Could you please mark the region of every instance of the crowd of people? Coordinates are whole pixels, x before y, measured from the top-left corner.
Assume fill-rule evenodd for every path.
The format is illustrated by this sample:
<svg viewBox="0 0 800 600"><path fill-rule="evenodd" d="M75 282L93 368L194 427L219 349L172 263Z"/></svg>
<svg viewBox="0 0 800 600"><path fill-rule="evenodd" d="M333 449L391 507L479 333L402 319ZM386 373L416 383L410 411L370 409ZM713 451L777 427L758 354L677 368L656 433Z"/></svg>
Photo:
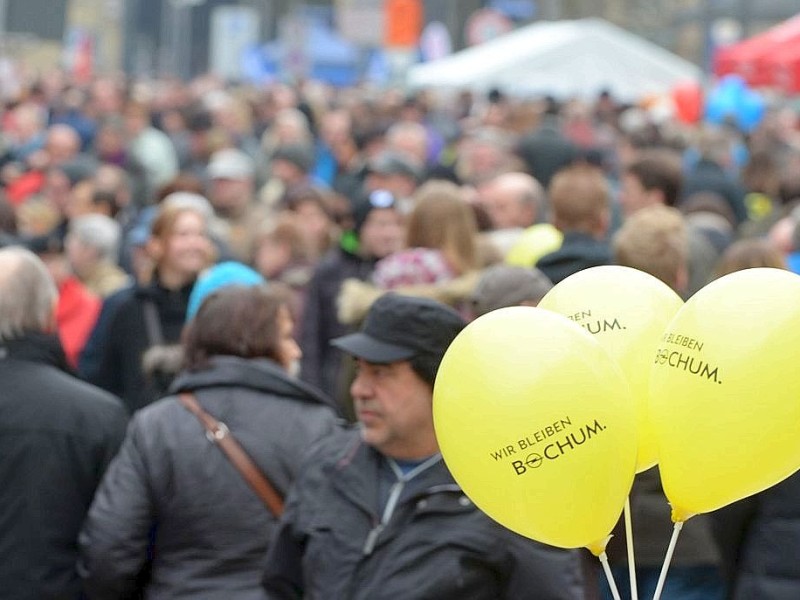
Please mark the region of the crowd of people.
<svg viewBox="0 0 800 600"><path fill-rule="evenodd" d="M363 598L493 598L582 599L611 597L593 561L582 552L550 548L508 532L478 511L452 479L438 452L431 415L432 385L447 346L468 321L503 306L536 305L553 285L584 268L615 263L650 272L686 299L716 277L756 265L800 271L800 114L775 107L754 131L740 132L733 119L717 125L681 123L647 107L620 104L606 91L593 100L520 99L496 89L487 95L330 88L316 82L243 88L207 76L191 81L135 81L103 76L82 84L54 71L31 79L0 107L0 500L0 598ZM795 477L728 510L687 521L663 595L664 599L798 598L800 577L794 558L800 550L800 481ZM638 476L631 497L640 591L651 596L671 531L668 506L655 468ZM282 502L267 506L221 445L233 437ZM607 551L623 593L628 574L622 529ZM190 395L213 425L186 409Z"/></svg>

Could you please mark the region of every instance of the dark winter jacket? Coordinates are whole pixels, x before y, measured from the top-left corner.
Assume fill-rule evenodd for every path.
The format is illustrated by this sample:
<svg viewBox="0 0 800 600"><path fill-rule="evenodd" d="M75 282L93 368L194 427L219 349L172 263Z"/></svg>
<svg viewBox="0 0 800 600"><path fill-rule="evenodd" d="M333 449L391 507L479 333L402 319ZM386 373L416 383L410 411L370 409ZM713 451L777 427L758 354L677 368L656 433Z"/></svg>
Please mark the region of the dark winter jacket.
<svg viewBox="0 0 800 600"><path fill-rule="evenodd" d="M795 600L800 597L800 502L800 473L795 473L790 478L763 492L720 510L712 514L723 557L723 563L730 589L729 597L733 600Z"/></svg>
<svg viewBox="0 0 800 600"><path fill-rule="evenodd" d="M117 451L124 435L127 415L122 403L111 395L64 372L65 358L56 337L33 334L0 345L0 600L78 600L81 582L76 571L78 533L103 472Z"/></svg>
<svg viewBox="0 0 800 600"><path fill-rule="evenodd" d="M744 188L718 164L709 160L701 159L685 176L682 188L682 200L688 199L691 195L702 192L712 192L720 195L728 203L734 214L738 224L744 223L748 216L744 200L746 193Z"/></svg>
<svg viewBox="0 0 800 600"><path fill-rule="evenodd" d="M367 280L373 271L375 262L373 259L366 259L337 248L329 252L318 265L308 287L301 330L300 346L303 350L301 378L335 397L343 356L342 352L329 344L331 340L348 332L348 328L340 323L337 317L337 299L343 280L350 278Z"/></svg>
<svg viewBox="0 0 800 600"><path fill-rule="evenodd" d="M564 234L563 243L559 249L540 258L536 265L555 285L573 274L591 267L611 264L612 260L611 251L607 242L598 240L587 234L575 231L571 231Z"/></svg>
<svg viewBox="0 0 800 600"><path fill-rule="evenodd" d="M671 520L671 508L662 488L658 467L654 467L636 476L630 495L633 536L635 551L635 561L638 567L657 568L662 565L666 549L669 544L674 525ZM708 515L697 515L685 523L671 564L676 567L715 567L719 565L720 557ZM619 521L607 549L608 558L613 566L627 564L627 548L623 519Z"/></svg>
<svg viewBox="0 0 800 600"><path fill-rule="evenodd" d="M533 132L523 137L517 149L517 153L523 160L527 167L527 171L537 179L543 186L547 188L555 174L561 169L572 163L578 155L578 151L574 144L562 134L557 118L552 115L547 115L540 126Z"/></svg>
<svg viewBox="0 0 800 600"><path fill-rule="evenodd" d="M80 569L89 599L115 599L125 597L145 563L153 527L154 537L152 570L145 594L148 600L170 599L249 600L264 596L259 583L276 520L218 447L208 441L201 423L174 397L168 397L135 413L121 450L102 482L80 537ZM172 386L175 392L192 391L205 411L224 423L278 491L285 495L296 475L307 447L334 428L335 417L322 395L288 375L271 360L213 357L208 369L181 374Z"/></svg>
<svg viewBox="0 0 800 600"><path fill-rule="evenodd" d="M508 531L480 512L460 490L441 459L404 484L391 517L386 520L383 506L389 503L389 492L398 481L384 457L362 442L357 431L348 429L324 440L310 457L288 501L287 508L270 551L264 583L271 598L318 600L457 600L548 600L585 598L579 554L543 546Z"/></svg>
<svg viewBox="0 0 800 600"><path fill-rule="evenodd" d="M105 328L92 342L101 358L95 371L87 373L91 382L121 397L132 413L162 396L165 390L160 381L145 376L142 366L144 354L155 342L148 333L145 317L145 304L150 303L156 307L163 343L172 344L179 342L186 315L189 297L193 282L176 291L166 289L156 281L150 285L127 288L113 299L114 310L110 313L102 314L98 322Z"/></svg>

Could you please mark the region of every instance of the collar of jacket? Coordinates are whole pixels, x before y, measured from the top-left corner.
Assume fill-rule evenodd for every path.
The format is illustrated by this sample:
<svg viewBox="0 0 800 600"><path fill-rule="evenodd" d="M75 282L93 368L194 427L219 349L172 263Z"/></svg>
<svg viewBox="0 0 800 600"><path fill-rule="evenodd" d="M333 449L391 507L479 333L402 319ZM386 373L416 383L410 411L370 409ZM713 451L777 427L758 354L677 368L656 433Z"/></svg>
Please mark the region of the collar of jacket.
<svg viewBox="0 0 800 600"><path fill-rule="evenodd" d="M325 405L335 409L335 403L317 389L291 376L274 361L267 359L248 359L232 356L215 356L210 359L208 367L197 371L182 371L170 387L170 392L174 394L185 391L195 391L212 387L244 387L279 396L307 402Z"/></svg>
<svg viewBox="0 0 800 600"><path fill-rule="evenodd" d="M376 519L378 519L380 469L388 468L382 455L364 442L356 428L352 440L340 457L331 467L333 476L331 480L334 488L351 502ZM424 496L445 492L463 494L460 488L455 482L442 460L407 482L398 503L414 501Z"/></svg>
<svg viewBox="0 0 800 600"><path fill-rule="evenodd" d="M0 342L0 359L8 358L46 364L71 373L60 341L57 335L34 332L29 332L17 338Z"/></svg>
<svg viewBox="0 0 800 600"><path fill-rule="evenodd" d="M188 300L195 283L195 279L180 288L176 290L169 289L163 286L160 281L156 270L151 282L137 286L135 293L138 296L155 300L163 298L175 298L180 303L188 304Z"/></svg>

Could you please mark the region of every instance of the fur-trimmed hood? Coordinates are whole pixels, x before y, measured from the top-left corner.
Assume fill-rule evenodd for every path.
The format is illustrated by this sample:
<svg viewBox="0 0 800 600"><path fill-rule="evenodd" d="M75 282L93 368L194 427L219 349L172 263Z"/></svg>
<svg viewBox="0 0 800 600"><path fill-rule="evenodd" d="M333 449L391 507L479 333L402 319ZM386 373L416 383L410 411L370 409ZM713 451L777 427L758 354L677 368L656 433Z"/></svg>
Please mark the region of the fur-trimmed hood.
<svg viewBox="0 0 800 600"><path fill-rule="evenodd" d="M438 284L403 286L396 288L391 291L404 295L429 298L459 309L468 301L480 278L481 271L470 271L452 280ZM337 314L341 323L351 326L356 326L362 321L374 301L389 290L381 289L370 283L354 279L348 279L343 282L337 301Z"/></svg>

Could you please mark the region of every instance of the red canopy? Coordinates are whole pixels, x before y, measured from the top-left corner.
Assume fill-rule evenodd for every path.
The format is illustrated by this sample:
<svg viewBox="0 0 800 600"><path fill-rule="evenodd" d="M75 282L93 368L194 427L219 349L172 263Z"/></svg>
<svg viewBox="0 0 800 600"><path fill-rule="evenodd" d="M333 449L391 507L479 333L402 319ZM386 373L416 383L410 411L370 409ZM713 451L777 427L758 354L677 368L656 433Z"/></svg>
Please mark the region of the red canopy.
<svg viewBox="0 0 800 600"><path fill-rule="evenodd" d="M776 51L794 47L800 43L800 13L776 26L762 33L732 45L721 48L716 54L714 62L714 71L717 76L732 74L741 75L750 86L764 86L773 84L768 71L768 61Z"/></svg>
<svg viewBox="0 0 800 600"><path fill-rule="evenodd" d="M793 44L784 46L766 59L765 71L771 86L775 87L787 94L800 94L800 41Z"/></svg>

